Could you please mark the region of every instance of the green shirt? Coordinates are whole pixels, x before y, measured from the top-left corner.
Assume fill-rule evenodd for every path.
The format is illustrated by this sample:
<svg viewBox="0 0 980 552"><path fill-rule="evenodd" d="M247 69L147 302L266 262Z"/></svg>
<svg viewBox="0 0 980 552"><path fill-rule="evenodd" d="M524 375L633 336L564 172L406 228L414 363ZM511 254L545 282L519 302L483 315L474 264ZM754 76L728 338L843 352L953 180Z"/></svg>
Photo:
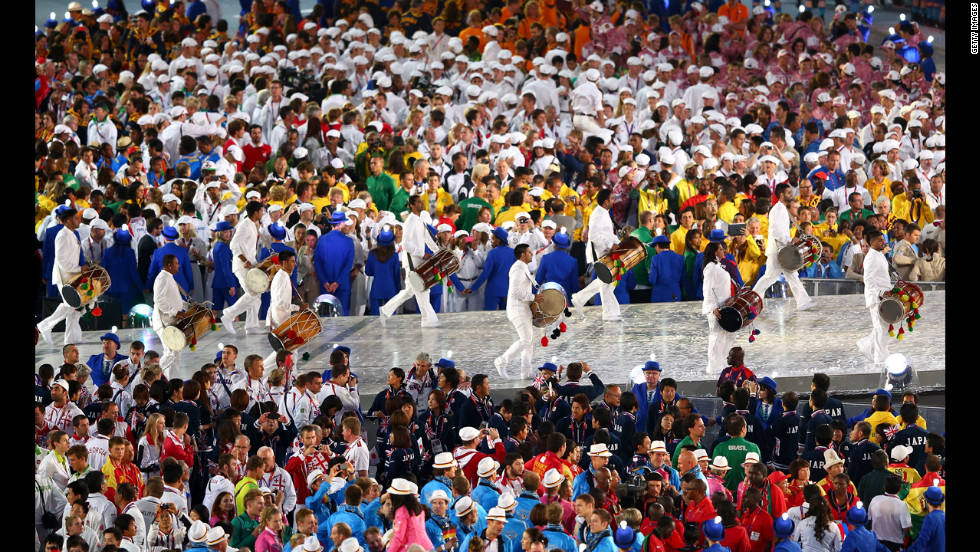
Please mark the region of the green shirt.
<svg viewBox="0 0 980 552"><path fill-rule="evenodd" d="M653 238L650 233L650 230L641 226L634 231L630 235L639 239L644 244L646 252L646 257L640 265L641 269L633 270L637 285L650 286L648 278L651 262L656 253L653 247L651 246Z"/></svg>
<svg viewBox="0 0 980 552"><path fill-rule="evenodd" d="M246 476L241 479L235 486L235 494L236 510L241 516L245 511L244 498L248 491L252 489L258 489L259 487L254 479Z"/></svg>
<svg viewBox="0 0 980 552"><path fill-rule="evenodd" d="M230 546L234 548L240 548L245 547L254 548L256 538L252 533L259 525L259 521L251 519L248 515L243 513L232 520L231 523L234 529L230 542Z"/></svg>
<svg viewBox="0 0 980 552"><path fill-rule="evenodd" d="M394 193L388 210L393 213L398 221L402 221L401 214L404 211L408 211L408 203L411 194L402 187L399 187Z"/></svg>
<svg viewBox="0 0 980 552"><path fill-rule="evenodd" d="M671 460L672 461L671 466L676 468L679 456L681 452L684 445L691 444L696 445L696 448L702 448L700 442L696 443L692 440L690 436L687 436L679 442L673 453Z"/></svg>
<svg viewBox="0 0 980 552"><path fill-rule="evenodd" d="M846 220L850 222L866 219L874 214L873 212L863 207L860 212L855 212L851 209L846 210L839 214L838 220Z"/></svg>
<svg viewBox="0 0 980 552"><path fill-rule="evenodd" d="M462 210L460 218L457 222L457 229L465 230L469 233L477 221L478 214L483 207L489 207L491 212L491 221L494 217L492 205L483 199L478 197L470 197L460 202L459 205Z"/></svg>
<svg viewBox="0 0 980 552"><path fill-rule="evenodd" d="M735 437L720 443L714 448L713 455L727 457L730 469L726 474L725 479L725 487L733 492L738 490L738 485L744 478L744 472L742 465L748 452L754 452L761 455L761 452L757 445L740 437Z"/></svg>
<svg viewBox="0 0 980 552"><path fill-rule="evenodd" d="M377 206L379 210L388 210L397 189L396 183L392 177L383 171L380 175L376 177L372 175L367 178L366 184L372 199Z"/></svg>

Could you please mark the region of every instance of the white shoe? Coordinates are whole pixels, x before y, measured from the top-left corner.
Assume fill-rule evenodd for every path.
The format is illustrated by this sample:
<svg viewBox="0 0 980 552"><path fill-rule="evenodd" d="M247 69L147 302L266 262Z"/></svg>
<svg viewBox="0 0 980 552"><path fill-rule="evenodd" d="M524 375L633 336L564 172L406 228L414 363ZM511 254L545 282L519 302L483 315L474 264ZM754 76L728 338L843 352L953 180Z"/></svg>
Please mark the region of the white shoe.
<svg viewBox="0 0 980 552"><path fill-rule="evenodd" d="M874 358L872 354L863 342L863 339L855 341L860 352L867 358L868 362L874 362Z"/></svg>
<svg viewBox="0 0 980 552"><path fill-rule="evenodd" d="M382 310L379 314L380 324L381 322L382 327L386 328L387 326L387 322L389 317L385 315L383 311Z"/></svg>
<svg viewBox="0 0 980 552"><path fill-rule="evenodd" d="M810 300L810 301L803 305L798 307L798 311L803 312L801 311L806 311L812 309L817 306L817 305L816 301Z"/></svg>
<svg viewBox="0 0 980 552"><path fill-rule="evenodd" d="M584 303L579 301L574 294L572 297L572 304L581 319L585 319L585 314L583 309Z"/></svg>
<svg viewBox="0 0 980 552"><path fill-rule="evenodd" d="M437 328L442 326L441 322L437 320L433 322L422 322L421 325L422 328Z"/></svg>
<svg viewBox="0 0 980 552"><path fill-rule="evenodd" d="M233 326L232 318L228 317L223 317L222 321L222 325L227 332L232 335L237 335L237 333Z"/></svg>
<svg viewBox="0 0 980 552"><path fill-rule="evenodd" d="M617 321L621 321L623 320L622 316L615 316L613 317L603 317L603 321L611 321L609 322Z"/></svg>
<svg viewBox="0 0 980 552"><path fill-rule="evenodd" d="M510 379L509 375L508 375L506 370L500 357L497 357L493 362L500 376L505 379Z"/></svg>
<svg viewBox="0 0 980 552"><path fill-rule="evenodd" d="M49 345L53 345L53 340L50 331L45 331L40 329L40 326L39 329L39 334L42 339Z"/></svg>
<svg viewBox="0 0 980 552"><path fill-rule="evenodd" d="M251 327L245 329L246 335L256 335L265 334L269 332L259 327Z"/></svg>

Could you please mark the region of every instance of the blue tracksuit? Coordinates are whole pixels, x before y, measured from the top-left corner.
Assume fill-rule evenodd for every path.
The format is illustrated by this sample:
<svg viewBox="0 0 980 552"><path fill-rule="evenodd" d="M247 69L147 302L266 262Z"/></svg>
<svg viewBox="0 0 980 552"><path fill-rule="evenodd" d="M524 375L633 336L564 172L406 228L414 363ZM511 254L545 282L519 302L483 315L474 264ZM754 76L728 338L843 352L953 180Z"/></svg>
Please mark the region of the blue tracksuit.
<svg viewBox="0 0 980 552"><path fill-rule="evenodd" d="M529 522L527 523L524 522L511 515L507 515L507 520L502 531L502 537L505 537L511 541L511 552L518 552L522 549L520 544L524 531L531 526Z"/></svg>
<svg viewBox="0 0 980 552"><path fill-rule="evenodd" d="M378 315L381 307L401 290L401 268L397 254L393 254L383 264L378 258L375 249L368 254L365 265L365 275L374 277L369 296L372 315Z"/></svg>
<svg viewBox="0 0 980 552"><path fill-rule="evenodd" d="M512 265L516 261L513 249L506 245L501 245L488 252L482 272L477 280L468 288L475 291L486 282L486 288L484 292L485 310L505 310L509 282L509 271Z"/></svg>
<svg viewBox="0 0 980 552"><path fill-rule="evenodd" d="M887 552L889 549L882 544L874 531L868 530L865 526L857 525L848 531L844 539L840 552Z"/></svg>
<svg viewBox="0 0 980 552"><path fill-rule="evenodd" d="M500 496L499 491L494 484L487 479L481 478L478 484L471 492L471 498L482 506L488 511L492 508L496 507Z"/></svg>
<svg viewBox="0 0 980 552"><path fill-rule="evenodd" d="M633 438L636 432L637 417L635 413L625 412L615 418L613 429L613 434L617 437L621 444L620 456L624 462L629 462L635 451L635 447L633 447Z"/></svg>
<svg viewBox="0 0 980 552"><path fill-rule="evenodd" d="M326 520L332 515L327 503L324 502L330 487L328 483L322 483L315 494L306 498L305 503L306 507L313 511L317 518L317 519Z"/></svg>
<svg viewBox="0 0 980 552"><path fill-rule="evenodd" d="M534 492L525 490L517 498L517 506L514 513L515 518L516 518L530 526L531 523L529 517L531 511L536 504L540 503L540 497Z"/></svg>
<svg viewBox="0 0 980 552"><path fill-rule="evenodd" d="M945 552L945 512L941 510L934 510L925 517L919 534L912 546L908 548L906 552L920 552L924 551L933 552Z"/></svg>
<svg viewBox="0 0 980 552"><path fill-rule="evenodd" d="M281 242L272 242L269 248L262 247L256 260L261 261L283 251L289 251L295 254L295 250L291 247ZM259 319L266 319L271 299L271 291L266 291L261 296ZM291 276L292 285L297 286L297 272L299 271L294 270Z"/></svg>
<svg viewBox="0 0 980 552"><path fill-rule="evenodd" d="M651 303L680 301L682 297L681 282L684 276L684 257L670 250L665 250L660 252L652 259L648 276L649 282L652 288L651 297ZM642 416L645 421L645 407Z"/></svg>
<svg viewBox="0 0 980 552"><path fill-rule="evenodd" d="M423 486L420 493L420 502L427 506L431 505L430 500L431 494L437 490L442 490L446 493L447 497L453 497L451 486L451 484L446 484L451 482L443 476L437 476L437 478L430 481Z"/></svg>
<svg viewBox="0 0 980 552"><path fill-rule="evenodd" d="M497 552L520 552L521 549L520 538L515 543L502 532L497 540L498 544ZM457 550L464 551L469 549L469 543L472 539L474 535L481 537L486 545L488 542L486 535L486 530L485 528L478 533L474 532L467 535L461 540Z"/></svg>
<svg viewBox="0 0 980 552"><path fill-rule="evenodd" d="M790 463L798 457L798 443L799 417L796 411L783 413L779 418L773 420L766 430L772 449L772 459L775 469L788 470Z"/></svg>
<svg viewBox="0 0 980 552"><path fill-rule="evenodd" d="M550 524L545 526L542 532L544 536L548 538L549 542L549 549L555 550L556 549L562 552L578 552L578 548L574 539L566 532L561 524Z"/></svg>
<svg viewBox="0 0 980 552"><path fill-rule="evenodd" d="M444 535L444 531L455 527L449 517L437 516L433 514L425 523L425 528L426 534L434 548L437 548L445 543Z"/></svg>
<svg viewBox="0 0 980 552"><path fill-rule="evenodd" d="M344 505L339 507L337 512L333 514L328 518L321 522L318 528L317 535L321 542L333 542L329 540L332 527L338 523L345 523L350 527L353 537L357 539L361 547L367 547L364 535L366 528L365 518L359 507L353 507L348 505Z"/></svg>
<svg viewBox="0 0 980 552"><path fill-rule="evenodd" d="M187 249L183 248L172 241L168 240L165 245L155 250L152 256L145 288L152 290L154 282L156 277L162 269L162 262L165 255L171 254L176 256L179 264L178 272L174 274L174 278L179 286L188 294L193 293L193 274Z"/></svg>
<svg viewBox="0 0 980 552"><path fill-rule="evenodd" d="M108 249L103 256L102 263L103 268L108 272L111 280L111 286L106 293L111 297L121 302L123 315L128 313L132 305L132 299L135 293L140 292L143 288L143 283L138 272L135 252L130 246L117 243Z"/></svg>
<svg viewBox="0 0 980 552"><path fill-rule="evenodd" d="M543 400L538 400L535 406L541 421L549 421L555 424L560 420L565 418L571 416L570 404L561 397L557 397L554 402L548 403Z"/></svg>
<svg viewBox="0 0 980 552"><path fill-rule="evenodd" d="M214 264L214 274L212 279L213 301L214 310L220 310L235 303L240 295L237 290L235 296L229 295L229 290L238 287L239 283L237 278L232 271L232 253L228 243L217 241L214 246L212 252L212 260Z"/></svg>
<svg viewBox="0 0 980 552"><path fill-rule="evenodd" d="M321 284L320 294L326 294L325 284L336 282L340 285L332 294L342 303L345 316L349 314L351 286L350 272L353 268L354 256L354 247L352 239L340 231L330 231L319 239L314 254L314 262L317 274Z"/></svg>
<svg viewBox="0 0 980 552"><path fill-rule="evenodd" d="M190 167L190 178L196 181L200 181L203 162L201 156L197 154L191 154L179 158L175 164L175 166L181 162L187 162Z"/></svg>
<svg viewBox="0 0 980 552"><path fill-rule="evenodd" d="M815 432L818 427L825 424L829 425L833 419L821 410L814 413L807 424L806 429L806 434L800 436L801 440L805 442L805 451L813 450L816 446L815 441Z"/></svg>
<svg viewBox="0 0 980 552"><path fill-rule="evenodd" d="M571 294L579 291L577 264L576 259L563 250L556 250L541 257L535 278L539 285L548 282L555 282L562 286L566 293L566 301L571 302Z"/></svg>

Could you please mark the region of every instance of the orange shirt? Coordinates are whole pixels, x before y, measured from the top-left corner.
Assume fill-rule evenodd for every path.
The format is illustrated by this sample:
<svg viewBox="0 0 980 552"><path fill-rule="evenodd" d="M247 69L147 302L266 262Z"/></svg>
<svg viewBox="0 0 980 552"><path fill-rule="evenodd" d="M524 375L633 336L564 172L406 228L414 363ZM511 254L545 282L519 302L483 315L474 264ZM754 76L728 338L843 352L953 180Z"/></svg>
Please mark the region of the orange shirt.
<svg viewBox="0 0 980 552"><path fill-rule="evenodd" d="M552 5L548 5L547 0L539 2L539 6L542 24L546 29L553 26L563 29L566 27L567 22L563 16L558 11L557 6L557 2L553 1Z"/></svg>
<svg viewBox="0 0 980 552"><path fill-rule="evenodd" d="M469 37L471 36L475 36L480 40L479 49L482 52L486 42L486 38L481 28L468 27L459 34L459 37L465 47Z"/></svg>
<svg viewBox="0 0 980 552"><path fill-rule="evenodd" d="M719 17L724 16L728 17L730 24L736 24L748 19L749 15L748 7L741 3L737 3L733 10L730 4L726 3L720 7L718 13Z"/></svg>
<svg viewBox="0 0 980 552"><path fill-rule="evenodd" d="M580 61L582 58L582 50L586 44L588 44L591 40L591 31L589 25L580 25L574 32L574 49L577 57Z"/></svg>
<svg viewBox="0 0 980 552"><path fill-rule="evenodd" d="M531 25L535 23L539 23L547 29L548 26L540 15L537 19L533 19L526 17L522 19L518 29L518 35L527 40L531 39Z"/></svg>

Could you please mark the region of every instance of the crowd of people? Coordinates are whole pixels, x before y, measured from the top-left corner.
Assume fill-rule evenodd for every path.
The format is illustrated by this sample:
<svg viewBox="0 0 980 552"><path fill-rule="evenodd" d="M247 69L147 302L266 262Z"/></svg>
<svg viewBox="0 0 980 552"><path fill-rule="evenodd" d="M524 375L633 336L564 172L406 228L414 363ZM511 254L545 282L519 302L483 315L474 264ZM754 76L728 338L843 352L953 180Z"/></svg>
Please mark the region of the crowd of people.
<svg viewBox="0 0 980 552"><path fill-rule="evenodd" d="M820 373L809 390L779 392L772 377L755 378L711 316L731 281L765 291L783 271L801 310L812 308L796 277L863 279L869 308L890 284L889 271L908 281L945 280L945 74L936 70L931 42L917 25L944 20L942 2L917 2L881 45L868 42L875 12L868 6L805 7L794 14L736 0L640 2L418 0L318 3L308 16L289 0L247 2L238 20L222 19L213 2L149 0L137 12L114 0L101 9L70 3L65 21L53 19L36 32L35 212L37 315L37 336L53 344L55 327L64 319L63 364L36 367L36 547L75 551L203 549L387 551L650 550L944 550L944 436L926 431L914 393L896 400L880 389L868 411L848 419ZM210 365L186 368L176 347L156 352L134 341L127 357L115 332L102 335L102 352L79 363L80 317L118 307L120 327L129 327L134 305L149 304L158 335L196 304L207 304L228 333L242 314L246 333L263 333L310 304L321 314L390 316L419 310L424 328L440 326L439 312L507 309L520 338L495 366L520 354L522 375L538 375L534 385L495 406L486 369L420 354L410 369L394 368L371 407L363 410L348 349L335 348L327 372L297 370L297 354L242 354L231 344ZM586 363L530 366L530 281L558 284L578 313L595 296L606 322L620 321L618 304L703 300L712 338L708 369L725 367L717 385L724 416L703 417L652 360L631 390L602 383ZM589 269L629 236L638 239L646 259L601 283ZM774 263L775 248L808 235L819 239L819 258L796 274ZM422 291L409 282L416 267L447 250L460 268ZM75 282L81 295L93 296L97 281L74 281L89 264L102 266L112 281L90 305L72 306L61 286ZM248 285L246 271L275 255L283 267L264 294ZM880 361L885 331L872 310L875 330L861 348Z"/></svg>

